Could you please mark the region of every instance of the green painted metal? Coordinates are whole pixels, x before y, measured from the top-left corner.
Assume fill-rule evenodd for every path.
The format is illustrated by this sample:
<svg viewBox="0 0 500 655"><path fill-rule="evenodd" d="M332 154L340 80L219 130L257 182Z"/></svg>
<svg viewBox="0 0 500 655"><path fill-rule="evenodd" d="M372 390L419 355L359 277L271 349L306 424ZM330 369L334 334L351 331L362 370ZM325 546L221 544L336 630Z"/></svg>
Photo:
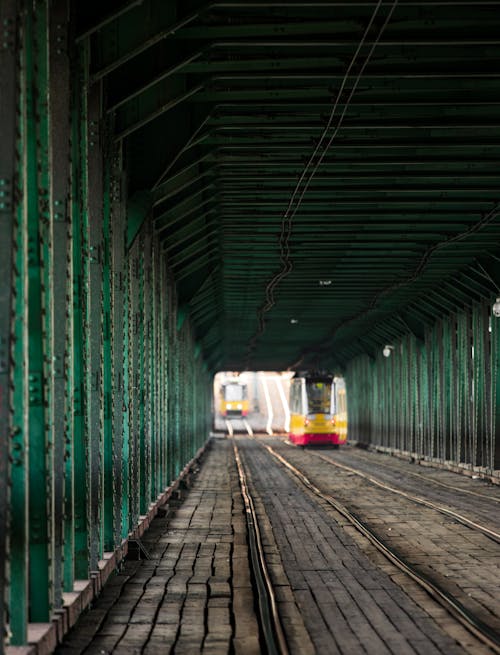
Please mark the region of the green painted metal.
<svg viewBox="0 0 500 655"><path fill-rule="evenodd" d="M71 143L71 247L71 280L72 288L70 296L71 304L69 308L70 326L69 352L70 372L68 377L69 395L69 417L68 448L71 454L70 461L72 465L70 472L72 478L67 499L68 516L72 518L73 524L74 556L72 564L67 574L69 580L86 578L89 571L88 548L87 501L87 435L85 421L85 413L86 401L84 387L84 314L85 273L83 257L86 247L86 217L82 210L84 179L82 175L83 163L80 151L84 136L83 123L81 119L82 107L82 97L78 88L72 88ZM76 69L81 74L81 61Z"/></svg>
<svg viewBox="0 0 500 655"><path fill-rule="evenodd" d="M123 197L123 154L120 147L112 147L107 164L109 168L110 222L110 263L111 311L110 315L112 372L112 394L111 401L112 423L111 437L112 441L113 544L116 548L121 542L128 524L128 513L124 515L125 507L122 499L127 492L128 479L125 477L128 470L127 450L128 446L128 416L128 380L124 378L129 369L123 365L128 356L128 344L125 344L127 319L127 310L125 300L126 281L125 268L125 236L126 226L125 205Z"/></svg>
<svg viewBox="0 0 500 655"><path fill-rule="evenodd" d="M12 225L14 266L11 272L12 296L12 310L10 315L11 345L10 355L12 363L9 371L11 388L10 399L10 455L11 459L10 478L11 487L9 533L10 559L10 577L8 590L8 610L16 606L18 611L10 612L9 630L12 634L11 643L17 645L27 642L28 604L29 595L28 552L29 537L28 528L28 451L26 379L24 368L26 342L25 313L26 300L25 293L25 282L27 275L27 244L25 235L23 203L15 202L12 194L14 215ZM16 123L17 137L15 146L17 190L18 196L24 196L24 189L27 182L24 168L23 143L26 139L24 116L18 114ZM21 108L26 106L26 67L22 64L17 81L19 85L19 101ZM24 64L24 40L17 44L16 54ZM11 107L15 107L14 87L11 87ZM10 20L14 20L13 13Z"/></svg>
<svg viewBox="0 0 500 655"><path fill-rule="evenodd" d="M384 358L380 352L374 360L362 355L353 359L347 366L346 375L349 397L349 429L351 438L362 443L402 450L419 457L433 458L442 462L455 462L471 468L478 467L492 473L498 466L498 435L496 393L496 381L499 375L497 346L498 322L492 314L490 305L484 302L440 320L426 331L424 342L409 334L397 340L390 357Z"/></svg>
<svg viewBox="0 0 500 655"><path fill-rule="evenodd" d="M0 103L0 141L3 145L0 154L0 279L5 282L0 288L0 623L3 627L0 633L0 655L4 653L5 629L7 622L7 611L9 607L7 566L10 558L16 562L19 572L19 564L23 557L22 538L20 543L21 551L13 559L9 552L8 529L10 504L17 494L9 493L9 483L14 477L10 470L21 465L20 452L11 451L11 446L22 447L22 442L12 429L12 412L13 400L10 385L14 352L12 315L15 311L14 298L15 287L14 264L19 258L16 254L16 245L14 225L16 220L13 202L13 183L16 170L16 121L15 104L16 64L15 55L17 42L15 2L4 2L0 8L0 21L4 30L4 36L0 52L0 66L2 73L0 84L0 96L7 98L8 102ZM16 634L17 639L22 634L24 621L23 611L17 619ZM19 523L14 528L19 531Z"/></svg>
<svg viewBox="0 0 500 655"><path fill-rule="evenodd" d="M40 247L42 218L39 213L47 190L38 169L38 158L43 161L46 151L44 123L46 119L46 105L44 101L36 103L35 94L40 93L41 85L45 80L45 64L44 57L47 41L45 33L46 26L44 18L45 3L40 3L36 10L26 12L24 55L26 94L25 112L23 116L24 126L23 158L25 163L24 197L22 217L27 245L27 318L26 322L27 336L28 377L27 428L29 436L29 565L30 621L48 621L50 612L49 555L48 493L47 480L49 473L48 442L45 430L45 411L44 330L42 288L42 253L45 249Z"/></svg>
<svg viewBox="0 0 500 655"><path fill-rule="evenodd" d="M54 607L59 608L63 605L63 592L73 588L73 553L74 547L72 517L73 490L72 485L72 455L68 447L69 417L68 371L66 365L69 358L69 332L70 322L66 299L71 295L70 276L70 226L69 219L70 209L68 201L70 193L70 112L69 63L66 40L69 6L67 0L59 0L52 5L49 15L49 61L48 101L50 174L47 166L50 184L49 204L50 210L50 235L48 241L51 245L51 260L46 272L46 287L51 292L46 294L49 307L52 362L49 371L51 441L54 445L52 480L54 504L53 539L54 544L52 557L54 573Z"/></svg>
<svg viewBox="0 0 500 655"><path fill-rule="evenodd" d="M148 445L145 432L146 396L146 378L145 359L146 341L145 302L146 252L150 250L150 242L145 231L141 232L138 242L139 251L138 258L139 265L138 278L138 304L136 341L138 342L138 383L136 389L138 396L138 447L139 451L138 456L139 461L138 470L139 479L138 484L139 512L143 515L147 509L149 497L148 490L149 481L148 458Z"/></svg>
<svg viewBox="0 0 500 655"><path fill-rule="evenodd" d="M131 419L130 372L132 328L130 290L129 262L127 259L123 273L124 279L123 301L124 306L123 343L123 358L122 362L123 372L123 426L121 455L122 467L121 474L117 479L121 480L122 495L121 500L121 539L126 538L129 528L133 523L130 510L130 471ZM116 327L120 329L121 325Z"/></svg>
<svg viewBox="0 0 500 655"><path fill-rule="evenodd" d="M111 212L111 161L104 160L103 187L103 226L102 299L102 397L103 465L104 469L103 492L103 520L104 526L103 545L104 551L113 551L115 541L114 504L116 500L113 488L113 483L115 471L113 464L114 449L113 420L113 372L112 321L113 303L111 270L112 260L111 239L112 235L111 224L112 217Z"/></svg>
<svg viewBox="0 0 500 655"><path fill-rule="evenodd" d="M103 446L102 413L104 397L103 390L102 350L101 346L103 322L102 300L103 284L103 178L102 126L100 120L100 109L101 97L99 87L93 86L85 95L86 105L84 109L83 143L82 152L84 159L83 171L84 185L82 209L86 219L86 243L87 249L84 255L84 297L86 317L84 350L86 410L85 414L86 428L88 434L87 449L87 463L88 511L90 563L91 571L97 570L99 561L103 554L104 525L103 520Z"/></svg>
<svg viewBox="0 0 500 655"><path fill-rule="evenodd" d="M7 598L11 644L25 644L28 620L48 620L76 579L87 579L106 551L116 548L205 440L209 431L210 375L214 370L320 368L347 373L350 438L487 471L500 470L499 323L489 310L500 287L498 166L500 162L499 12L494 2L463 3L405 2L381 4L359 56L353 57L378 3L333 1L321 4L289 2L127 1L112 6L61 0L19 4L6 0L0 8L6 39L0 49L0 136L0 247L3 276L0 299L0 507L10 510L7 539L5 512L0 517L0 560L9 562L0 575L0 605ZM381 355L384 344L395 346L390 358Z"/></svg>

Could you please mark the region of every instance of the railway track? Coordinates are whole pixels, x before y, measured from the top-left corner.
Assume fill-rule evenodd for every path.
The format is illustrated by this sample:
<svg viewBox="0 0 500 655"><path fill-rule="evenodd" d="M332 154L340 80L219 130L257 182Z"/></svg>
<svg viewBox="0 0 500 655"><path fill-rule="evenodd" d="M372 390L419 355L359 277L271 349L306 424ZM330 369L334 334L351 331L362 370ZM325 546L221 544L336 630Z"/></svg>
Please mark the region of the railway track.
<svg viewBox="0 0 500 655"><path fill-rule="evenodd" d="M251 437L253 436L253 431L246 418L232 418L230 419L226 419L225 421L227 432L230 437L234 437L233 436L235 432L243 432L247 434Z"/></svg>
<svg viewBox="0 0 500 655"><path fill-rule="evenodd" d="M500 653L500 636L495 630L472 612L459 600L429 577L407 562L389 546L363 521L354 514L344 505L328 493L318 487L298 468L269 445L261 444L273 458L277 460L301 485L330 505L363 535L369 540L372 545L394 565L408 576L422 588L469 631L495 653ZM481 526L474 525L466 517L462 517L468 527L479 530L491 538L500 539L500 535ZM329 463L334 464L328 457L317 455ZM431 507L439 511L445 508ZM351 475L356 471L348 470ZM453 516L454 520L459 520L457 516ZM386 489L392 492L396 490Z"/></svg>
<svg viewBox="0 0 500 655"><path fill-rule="evenodd" d="M423 474L410 471L405 471L405 475L409 476L424 483L433 485L470 496L500 504L500 498L463 488L463 487L452 485ZM363 455L364 451L361 449L356 449L355 458L362 460L367 463L373 464L373 458L371 461L369 456ZM395 471L394 467L386 464L379 458L377 460L377 467L394 473Z"/></svg>
<svg viewBox="0 0 500 655"><path fill-rule="evenodd" d="M404 491L388 484L364 472L347 465L339 463L324 455L311 451L307 451L328 464L337 468L358 476L379 487L394 494L398 495L419 504L430 508L452 518L462 524L468 527L478 531L500 544L500 533L476 522L471 520L465 516L444 506L419 496Z"/></svg>
<svg viewBox="0 0 500 655"><path fill-rule="evenodd" d="M236 444L233 439L233 449L238 471L241 492L244 502L248 533L248 541L254 581L254 587L256 592L262 636L266 647L266 652L270 655L288 655L289 651L278 611L276 598L267 565L257 516L253 500L248 488L246 473Z"/></svg>

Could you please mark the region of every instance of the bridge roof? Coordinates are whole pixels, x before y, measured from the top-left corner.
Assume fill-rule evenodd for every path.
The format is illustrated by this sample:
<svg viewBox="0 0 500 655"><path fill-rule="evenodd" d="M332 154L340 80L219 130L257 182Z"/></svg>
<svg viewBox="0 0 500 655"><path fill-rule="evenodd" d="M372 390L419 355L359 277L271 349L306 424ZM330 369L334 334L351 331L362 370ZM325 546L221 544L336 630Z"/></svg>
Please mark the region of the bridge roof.
<svg viewBox="0 0 500 655"><path fill-rule="evenodd" d="M437 318L485 297L494 299L500 280L500 66L500 1L252 1L138 0L127 2L78 3L79 40L91 63L91 82L104 84L106 111L114 120L113 138L123 143L128 163L129 235L131 240L144 217L150 217L159 233L177 284L181 306L189 312L198 339L213 369L336 368L360 352L371 353L409 330L420 336Z"/></svg>

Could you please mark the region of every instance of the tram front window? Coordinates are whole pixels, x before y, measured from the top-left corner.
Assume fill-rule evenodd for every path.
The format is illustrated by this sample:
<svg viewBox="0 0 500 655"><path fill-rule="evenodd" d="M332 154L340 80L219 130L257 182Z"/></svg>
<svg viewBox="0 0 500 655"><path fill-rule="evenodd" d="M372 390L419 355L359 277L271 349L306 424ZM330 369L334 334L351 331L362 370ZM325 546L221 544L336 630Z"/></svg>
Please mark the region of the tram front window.
<svg viewBox="0 0 500 655"><path fill-rule="evenodd" d="M225 387L225 397L226 401L233 402L240 401L244 399L244 387L241 385L229 385Z"/></svg>
<svg viewBox="0 0 500 655"><path fill-rule="evenodd" d="M325 413L327 414L331 412L331 383L323 381L308 381L306 385L308 402L308 409L309 413Z"/></svg>

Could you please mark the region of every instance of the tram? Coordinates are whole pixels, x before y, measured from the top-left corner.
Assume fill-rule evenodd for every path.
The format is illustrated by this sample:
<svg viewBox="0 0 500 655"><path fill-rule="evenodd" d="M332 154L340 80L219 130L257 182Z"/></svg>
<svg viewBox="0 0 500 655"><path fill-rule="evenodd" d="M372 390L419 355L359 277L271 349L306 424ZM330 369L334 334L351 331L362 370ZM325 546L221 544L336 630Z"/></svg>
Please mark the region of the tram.
<svg viewBox="0 0 500 655"><path fill-rule="evenodd" d="M337 446L346 442L347 436L347 410L345 384L344 379L330 376L311 375L292 379L290 389L290 426L289 439L292 443L302 446L310 444Z"/></svg>
<svg viewBox="0 0 500 655"><path fill-rule="evenodd" d="M246 384L237 379L228 379L220 386L220 413L225 417L244 417L248 415L249 408L248 391Z"/></svg>

